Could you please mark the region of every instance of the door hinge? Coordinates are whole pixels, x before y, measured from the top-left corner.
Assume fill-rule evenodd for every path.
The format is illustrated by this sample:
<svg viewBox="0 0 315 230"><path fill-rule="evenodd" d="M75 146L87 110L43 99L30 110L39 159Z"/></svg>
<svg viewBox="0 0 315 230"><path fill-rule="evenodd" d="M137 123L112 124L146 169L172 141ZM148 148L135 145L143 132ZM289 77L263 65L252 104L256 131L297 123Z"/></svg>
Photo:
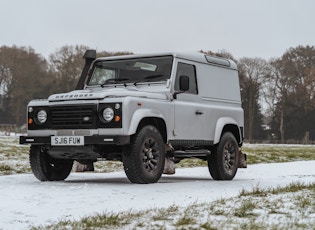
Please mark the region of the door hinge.
<svg viewBox="0 0 315 230"><path fill-rule="evenodd" d="M176 134L178 134L176 129L173 130L173 135L176 136L178 135Z"/></svg>

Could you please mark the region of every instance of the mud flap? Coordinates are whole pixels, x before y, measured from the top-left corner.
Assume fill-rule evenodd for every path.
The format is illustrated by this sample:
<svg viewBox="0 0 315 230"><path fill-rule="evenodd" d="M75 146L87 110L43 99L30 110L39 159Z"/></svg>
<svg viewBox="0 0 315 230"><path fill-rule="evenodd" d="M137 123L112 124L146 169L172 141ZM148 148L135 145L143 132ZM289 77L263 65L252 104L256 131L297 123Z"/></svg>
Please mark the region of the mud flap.
<svg viewBox="0 0 315 230"><path fill-rule="evenodd" d="M88 162L85 164L79 163L78 161L74 161L73 170L75 172L85 172L94 171L94 166L93 162Z"/></svg>
<svg viewBox="0 0 315 230"><path fill-rule="evenodd" d="M165 160L165 164L163 174L167 174L172 175L170 174L175 174L175 165L174 161L169 158L171 157L166 157Z"/></svg>
<svg viewBox="0 0 315 230"><path fill-rule="evenodd" d="M238 168L247 168L247 155L243 153L242 152L240 149L239 153L239 157Z"/></svg>

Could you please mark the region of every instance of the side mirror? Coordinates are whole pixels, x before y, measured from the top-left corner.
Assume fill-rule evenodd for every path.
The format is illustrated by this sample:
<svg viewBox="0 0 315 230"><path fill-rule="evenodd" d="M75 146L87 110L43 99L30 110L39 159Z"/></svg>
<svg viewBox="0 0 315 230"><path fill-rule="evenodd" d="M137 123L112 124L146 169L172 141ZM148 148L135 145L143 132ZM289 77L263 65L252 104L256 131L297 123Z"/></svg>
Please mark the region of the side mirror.
<svg viewBox="0 0 315 230"><path fill-rule="evenodd" d="M176 99L177 99L177 95L185 92L189 90L189 77L185 75L181 75L180 77L179 75L179 91L175 92L174 91L173 98Z"/></svg>
<svg viewBox="0 0 315 230"><path fill-rule="evenodd" d="M180 91L183 91L184 92L189 90L189 77L185 75L181 75L179 78L179 87Z"/></svg>

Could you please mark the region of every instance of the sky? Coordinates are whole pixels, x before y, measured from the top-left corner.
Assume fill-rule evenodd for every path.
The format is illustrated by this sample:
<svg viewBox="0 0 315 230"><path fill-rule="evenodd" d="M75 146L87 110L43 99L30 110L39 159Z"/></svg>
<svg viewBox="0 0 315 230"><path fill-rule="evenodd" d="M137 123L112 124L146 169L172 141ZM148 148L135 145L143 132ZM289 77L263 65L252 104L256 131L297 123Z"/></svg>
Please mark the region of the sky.
<svg viewBox="0 0 315 230"><path fill-rule="evenodd" d="M298 46L315 45L315 1L311 0L219 0L129 0L0 0L0 46L19 46L31 47L46 58L65 45L85 45L98 51L128 51L136 53L146 53L170 51L197 51L201 50L214 52L225 51L229 52L237 59L244 57L260 57L266 59L282 56L289 48Z"/></svg>

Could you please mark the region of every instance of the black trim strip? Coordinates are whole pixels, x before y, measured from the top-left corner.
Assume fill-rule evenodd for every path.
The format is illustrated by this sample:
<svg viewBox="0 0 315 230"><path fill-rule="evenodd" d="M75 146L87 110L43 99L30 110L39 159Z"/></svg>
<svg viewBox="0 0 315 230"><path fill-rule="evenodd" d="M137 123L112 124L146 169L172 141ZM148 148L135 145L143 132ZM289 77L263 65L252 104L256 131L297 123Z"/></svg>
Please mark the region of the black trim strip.
<svg viewBox="0 0 315 230"><path fill-rule="evenodd" d="M130 142L130 136L84 136L84 144L87 145L99 144L104 145L122 145L129 144ZM20 136L20 144L24 144L41 145L50 145L51 143L51 137L49 136L42 137L30 136Z"/></svg>
<svg viewBox="0 0 315 230"><path fill-rule="evenodd" d="M189 145L200 146L209 146L213 145L214 141L212 140L170 140L169 142L174 146L185 146Z"/></svg>

